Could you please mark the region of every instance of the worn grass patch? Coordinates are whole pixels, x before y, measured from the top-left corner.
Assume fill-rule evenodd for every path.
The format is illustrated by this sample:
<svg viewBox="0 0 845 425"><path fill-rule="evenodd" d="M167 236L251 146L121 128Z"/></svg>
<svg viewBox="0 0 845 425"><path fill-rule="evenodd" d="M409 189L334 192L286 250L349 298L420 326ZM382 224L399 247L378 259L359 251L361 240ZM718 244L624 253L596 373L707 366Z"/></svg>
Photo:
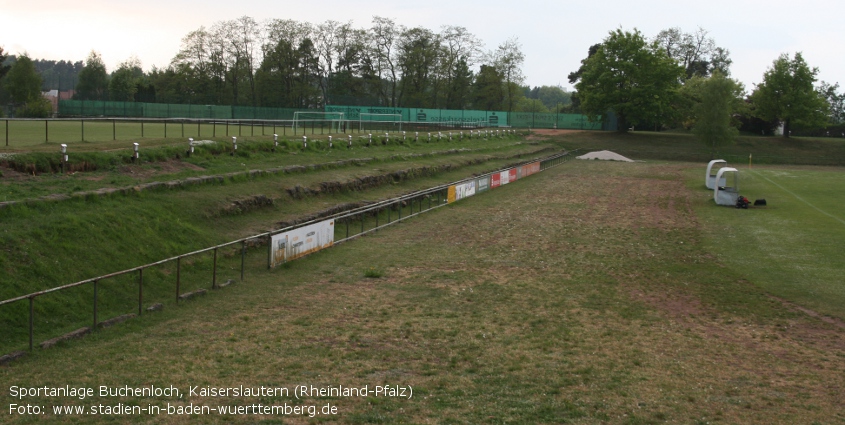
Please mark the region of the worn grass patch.
<svg viewBox="0 0 845 425"><path fill-rule="evenodd" d="M47 406L55 404L205 405L294 404L338 407L338 415L259 416L255 415L68 417L78 422L256 423L620 423L843 423L842 377L845 372L845 336L841 330L806 315L786 310L743 276L707 253L700 219L695 213L696 194L683 183L689 166L575 161L294 262L285 268L251 273L245 284L215 292L211 296L113 328L15 362L0 370L1 382L26 386L173 385L185 391L191 386L362 386L391 385L414 388L414 397L277 397L93 398L82 401L37 396L27 401ZM257 252L248 257L252 270L258 270L266 254ZM3 414L3 421L27 423L40 418ZM385 271L379 279L367 278L362 271L369 268ZM17 403L2 392L2 404ZM817 339L803 337L812 331Z"/></svg>

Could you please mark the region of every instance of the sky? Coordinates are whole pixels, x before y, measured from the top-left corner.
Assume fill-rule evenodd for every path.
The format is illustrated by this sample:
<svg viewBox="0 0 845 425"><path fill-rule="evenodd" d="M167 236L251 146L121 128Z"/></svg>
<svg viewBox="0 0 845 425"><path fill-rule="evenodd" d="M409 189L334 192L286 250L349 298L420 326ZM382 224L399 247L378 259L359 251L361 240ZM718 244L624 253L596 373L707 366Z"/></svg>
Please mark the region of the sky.
<svg viewBox="0 0 845 425"><path fill-rule="evenodd" d="M645 1L611 0L577 2L554 0L418 0L412 1L336 0L282 1L260 0L166 0L86 0L81 2L0 0L0 44L8 55L27 53L33 59L83 61L92 50L100 52L109 72L134 55L147 71L152 67L165 68L180 48L182 36L202 26L209 27L216 22L248 16L260 22L271 19L289 19L317 24L330 20L352 23L355 28L368 28L374 16L389 18L406 27L421 26L437 32L443 25L462 26L482 40L489 52L510 38L517 38L525 57L523 71L526 84L532 86L561 86L572 91L566 75L578 68L590 45L601 42L612 30L640 31L650 39L661 30L676 27L689 34L700 28L707 30L718 46L730 49L732 61L731 76L743 83L749 92L762 81L764 73L779 55L801 52L808 65L819 68L818 80L845 85L845 3L840 0L810 0L794 1L772 0Z"/></svg>

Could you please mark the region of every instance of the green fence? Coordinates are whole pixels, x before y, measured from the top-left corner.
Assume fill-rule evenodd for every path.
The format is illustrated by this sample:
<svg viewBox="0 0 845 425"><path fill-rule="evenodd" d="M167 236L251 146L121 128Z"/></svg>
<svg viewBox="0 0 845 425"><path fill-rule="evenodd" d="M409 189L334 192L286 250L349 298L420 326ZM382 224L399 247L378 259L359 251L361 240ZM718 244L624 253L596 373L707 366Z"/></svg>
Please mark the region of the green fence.
<svg viewBox="0 0 845 425"><path fill-rule="evenodd" d="M245 106L234 106L148 103L138 102L96 101L61 100L58 107L58 115L65 117L89 117L94 116L113 117L174 118L225 119L236 119L245 120L249 119L272 120L292 120L296 111L310 111L319 112L323 110L312 110L288 108L272 108Z"/></svg>
<svg viewBox="0 0 845 425"><path fill-rule="evenodd" d="M136 102L62 100L59 103L58 114L64 117L113 117L176 118L254 120L294 120L294 112L343 112L345 120L358 121L364 114L364 120L376 120L375 114L385 114L384 120L395 120L387 115L400 115L403 122L418 123L430 123L456 125L461 124L482 124L494 127L585 129L596 130L602 129L602 122L590 122L585 116L577 114L564 114L494 111L405 108L378 106L354 106L328 105L322 109L273 108L240 106L165 104Z"/></svg>
<svg viewBox="0 0 845 425"><path fill-rule="evenodd" d="M543 113L521 112L513 112L509 114L510 126L521 128L545 128L597 130L602 130L602 122L590 122L586 116L578 114L565 114Z"/></svg>

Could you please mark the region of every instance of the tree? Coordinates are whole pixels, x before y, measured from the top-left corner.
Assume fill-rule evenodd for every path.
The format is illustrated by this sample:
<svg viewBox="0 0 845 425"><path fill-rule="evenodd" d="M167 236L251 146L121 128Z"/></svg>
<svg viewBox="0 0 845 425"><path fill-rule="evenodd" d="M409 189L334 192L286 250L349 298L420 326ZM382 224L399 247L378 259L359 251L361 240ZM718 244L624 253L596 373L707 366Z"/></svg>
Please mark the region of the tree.
<svg viewBox="0 0 845 425"><path fill-rule="evenodd" d="M41 96L41 85L42 81L34 66L33 62L26 53L18 57L14 65L13 64L7 73L5 81L5 86L10 96L12 102L16 104L23 104Z"/></svg>
<svg viewBox="0 0 845 425"><path fill-rule="evenodd" d="M445 108L450 109L461 109L467 100L470 80L468 80L469 68L475 65L481 56L483 42L464 27L456 26L443 26L439 35L440 45L442 50L440 64L436 78L444 80L445 92Z"/></svg>
<svg viewBox="0 0 845 425"><path fill-rule="evenodd" d="M532 89L528 87L524 87L525 96L529 99L536 99L540 101L546 109L557 112L572 103L571 96L566 90L559 86L539 86Z"/></svg>
<svg viewBox="0 0 845 425"><path fill-rule="evenodd" d="M597 43L590 46L588 50L588 54L586 58L581 60L581 64L578 70L571 72L568 76L568 80L570 84L576 84L580 80L583 73L585 69L587 61L598 52L602 45L601 43Z"/></svg>
<svg viewBox="0 0 845 425"><path fill-rule="evenodd" d="M660 48L671 58L676 60L685 70L687 78L698 76L706 77L715 69L719 69L725 76L729 75L729 67L732 62L729 58L729 50L717 46L712 38L707 37L708 31L700 27L695 33L683 33L680 28L674 27L660 32L654 40Z"/></svg>
<svg viewBox="0 0 845 425"><path fill-rule="evenodd" d="M26 53L18 57L14 65L11 66L4 79L4 85L10 96L11 100L16 106L17 115L21 117L47 117L50 113L52 108L49 102L41 96L41 89L42 79L36 70L32 60L31 60Z"/></svg>
<svg viewBox="0 0 845 425"><path fill-rule="evenodd" d="M473 86L473 108L491 111L499 111L503 109L504 94L503 89L503 78L496 68L486 65L481 65L480 70Z"/></svg>
<svg viewBox="0 0 845 425"><path fill-rule="evenodd" d="M2 79L5 74L9 71L11 67L10 65L6 65L5 63L8 57L8 55L4 53L4 49L0 46L0 79Z"/></svg>
<svg viewBox="0 0 845 425"><path fill-rule="evenodd" d="M105 65L99 53L91 51L85 62L84 68L80 71L78 85L77 83L75 98L82 100L107 100L108 78Z"/></svg>
<svg viewBox="0 0 845 425"><path fill-rule="evenodd" d="M524 77L521 68L525 58L521 50L521 46L516 38L510 38L500 45L494 53L492 62L503 79L505 90L507 111L511 112L518 101L519 87L523 83Z"/></svg>
<svg viewBox="0 0 845 425"><path fill-rule="evenodd" d="M112 73L108 86L109 96L111 100L129 102L135 101L135 96L144 77L140 62L137 57L132 57L119 65L118 69Z"/></svg>
<svg viewBox="0 0 845 425"><path fill-rule="evenodd" d="M757 86L751 97L756 106L756 112L759 118L766 120L777 120L782 123L784 128L783 136L788 138L793 127L804 127L823 126L826 122L828 105L824 95L815 89L814 85L819 68L810 68L804 60L802 55L799 51L790 61L788 54L783 54L773 62L773 66L764 74L763 82Z"/></svg>
<svg viewBox="0 0 845 425"><path fill-rule="evenodd" d="M374 87L382 101L389 106L396 106L399 68L396 62L397 46L402 29L391 19L375 16L370 31L368 55L365 59L365 66L367 78Z"/></svg>
<svg viewBox="0 0 845 425"><path fill-rule="evenodd" d="M440 45L438 36L431 31L421 27L403 30L397 46L397 64L401 73L398 97L398 106L420 107L434 107L434 100L431 96L432 71L438 66Z"/></svg>
<svg viewBox="0 0 845 425"><path fill-rule="evenodd" d="M700 90L700 102L694 106L695 123L693 127L693 132L704 144L710 148L711 158L715 156L716 147L731 143L738 133L737 127L739 123L732 118L733 114L740 108L744 91L742 85L734 80L727 77L717 70L709 78L701 79Z"/></svg>
<svg viewBox="0 0 845 425"><path fill-rule="evenodd" d="M471 86L473 81L473 74L469 67L468 62L464 59L460 59L454 64L454 69L451 73L452 77L451 84L448 91L449 95L446 101L446 109L464 109L470 101Z"/></svg>
<svg viewBox="0 0 845 425"><path fill-rule="evenodd" d="M584 61L576 87L582 111L593 118L606 115L609 110L617 115L618 131L628 131L628 126L655 122L670 114L684 69L668 56L654 44L648 44L637 29L632 33L619 29L610 33L595 53Z"/></svg>
<svg viewBox="0 0 845 425"><path fill-rule="evenodd" d="M838 93L839 85L838 83L831 85L823 81L820 85L819 91L827 99L829 111L829 123L835 125L845 122L845 94L841 93Z"/></svg>

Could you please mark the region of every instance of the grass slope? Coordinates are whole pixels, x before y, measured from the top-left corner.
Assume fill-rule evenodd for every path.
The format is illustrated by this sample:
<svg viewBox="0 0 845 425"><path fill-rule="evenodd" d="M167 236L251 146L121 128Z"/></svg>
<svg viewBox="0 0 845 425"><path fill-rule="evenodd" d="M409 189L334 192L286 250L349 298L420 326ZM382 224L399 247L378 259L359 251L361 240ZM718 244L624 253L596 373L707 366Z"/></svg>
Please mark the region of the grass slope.
<svg viewBox="0 0 845 425"><path fill-rule="evenodd" d="M462 154L436 155L375 161L362 166L352 166L254 178L225 179L223 183L98 197L92 196L57 202L37 202L0 209L0 219L4 223L0 236L4 248L0 249L0 299L7 299L138 266L277 228L277 224L345 203L382 199L496 169L519 160L516 156L542 150L543 146L502 145L490 153L467 152ZM39 297L35 305L36 342L91 324L93 288L89 285L70 291ZM398 181L360 193L345 192L308 196L291 195L290 189L300 187L319 190L321 182L342 182L426 167L433 171L410 180ZM106 281L97 298L104 302L98 313L100 320L137 310L137 275ZM28 303L19 302L13 305L0 307L0 322L5 330L0 336L0 354L26 346L28 323ZM173 299L174 266L170 265L144 274L144 299L152 302ZM210 285L211 258L207 256L186 264L182 293ZM232 208L233 202L261 194L275 201L272 205L246 212ZM238 253L227 250L229 276L219 276L219 282L238 275L233 272Z"/></svg>

